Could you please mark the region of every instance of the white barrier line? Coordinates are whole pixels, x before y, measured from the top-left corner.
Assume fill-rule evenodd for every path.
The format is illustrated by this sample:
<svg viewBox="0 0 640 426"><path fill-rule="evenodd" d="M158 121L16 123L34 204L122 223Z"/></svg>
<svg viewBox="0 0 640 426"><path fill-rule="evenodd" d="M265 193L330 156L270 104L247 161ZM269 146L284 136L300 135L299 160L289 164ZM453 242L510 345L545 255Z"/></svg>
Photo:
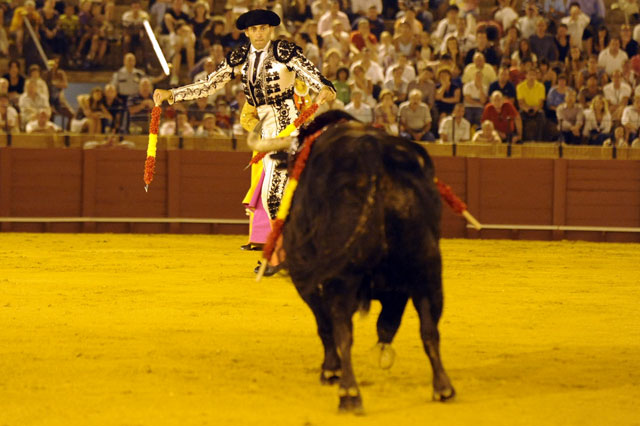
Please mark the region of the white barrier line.
<svg viewBox="0 0 640 426"><path fill-rule="evenodd" d="M609 227L587 226L577 226L555 225L519 225L497 224L486 224L482 223L482 229L505 230L532 230L555 231L578 231L601 232L617 232L640 233L640 227ZM466 228L473 229L475 228L473 226L468 224Z"/></svg>
<svg viewBox="0 0 640 426"><path fill-rule="evenodd" d="M189 218L134 218L112 217L0 217L0 222L27 223L36 223L40 222L55 223L75 223L86 222L109 223L184 223L207 224L249 224L249 219L211 219Z"/></svg>
<svg viewBox="0 0 640 426"><path fill-rule="evenodd" d="M165 75L170 75L170 70L167 62L157 40L153 31L148 21L149 20L144 20L143 25L150 40L153 48L156 54Z"/></svg>

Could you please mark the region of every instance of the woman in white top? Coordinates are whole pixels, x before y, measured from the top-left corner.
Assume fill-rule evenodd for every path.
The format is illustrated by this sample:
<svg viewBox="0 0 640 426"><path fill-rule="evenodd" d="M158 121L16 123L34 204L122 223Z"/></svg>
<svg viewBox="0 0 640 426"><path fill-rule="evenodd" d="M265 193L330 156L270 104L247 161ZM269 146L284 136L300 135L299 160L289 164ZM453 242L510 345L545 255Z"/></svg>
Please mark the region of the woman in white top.
<svg viewBox="0 0 640 426"><path fill-rule="evenodd" d="M584 121L583 134L586 138L589 145L602 145L605 140L611 136L612 119L608 109L608 104L602 95L598 95L593 98L590 107L584 110Z"/></svg>

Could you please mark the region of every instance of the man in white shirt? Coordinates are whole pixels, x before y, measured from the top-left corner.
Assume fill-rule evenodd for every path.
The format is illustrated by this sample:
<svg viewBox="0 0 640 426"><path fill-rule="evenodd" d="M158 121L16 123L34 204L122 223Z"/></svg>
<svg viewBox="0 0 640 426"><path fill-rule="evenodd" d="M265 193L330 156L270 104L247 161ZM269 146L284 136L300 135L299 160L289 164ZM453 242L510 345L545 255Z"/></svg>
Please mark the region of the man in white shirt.
<svg viewBox="0 0 640 426"><path fill-rule="evenodd" d="M446 17L439 22L437 27L433 34L438 40L444 40L448 34L453 33L457 30L457 21L459 13L459 8L455 5L450 5L447 11Z"/></svg>
<svg viewBox="0 0 640 426"><path fill-rule="evenodd" d="M582 44L582 39L584 31L590 22L590 18L585 14L582 11L578 3L576 2L571 5L569 15L561 19L561 23L566 24L570 38L570 44L573 46L577 46L581 48Z"/></svg>
<svg viewBox="0 0 640 426"><path fill-rule="evenodd" d="M474 80L463 85L463 93L465 109L465 117L471 124L480 125L482 115L488 99L488 85L483 82L483 73L477 70Z"/></svg>
<svg viewBox="0 0 640 426"><path fill-rule="evenodd" d="M373 111L371 107L367 104L363 102L363 93L360 89L355 89L351 94L351 102L345 106L344 110L350 114L355 118L365 124L371 124L373 121Z"/></svg>
<svg viewBox="0 0 640 426"><path fill-rule="evenodd" d="M393 70L396 66L403 69L402 79L408 83L415 80L416 76L415 68L414 68L412 63L408 60L407 56L400 54L398 58L397 64L389 66L386 71L384 81L392 79Z"/></svg>
<svg viewBox="0 0 640 426"><path fill-rule="evenodd" d="M499 0L499 8L494 15L494 19L502 24L502 28L506 30L515 22L516 22L519 16L515 11L510 5L510 0Z"/></svg>
<svg viewBox="0 0 640 426"><path fill-rule="evenodd" d="M633 104L624 108L622 115L621 122L629 134L628 140L632 140L636 138L638 134L638 130L640 127L640 97L635 97Z"/></svg>
<svg viewBox="0 0 640 426"><path fill-rule="evenodd" d="M361 16L365 16L370 7L375 7L378 13L382 13L383 7L382 0L351 0L351 8L353 13Z"/></svg>
<svg viewBox="0 0 640 426"><path fill-rule="evenodd" d="M23 126L26 126L27 123L35 119L38 112L43 109L50 109L49 99L39 92L38 91L37 82L32 79L28 79L25 84L25 89L24 94L20 95L18 103Z"/></svg>
<svg viewBox="0 0 640 426"><path fill-rule="evenodd" d="M462 78L462 83L468 83L474 80L477 73L481 72L483 76L483 80L484 84L488 87L493 81L497 80L496 74L492 66L486 64L485 58L483 54L479 52L476 52L473 57L473 63L471 63L465 67L464 72Z"/></svg>
<svg viewBox="0 0 640 426"><path fill-rule="evenodd" d="M49 120L51 114L49 108L41 108L37 113L35 118L27 123L25 127L26 133L54 133L58 132L62 129L54 123Z"/></svg>
<svg viewBox="0 0 640 426"><path fill-rule="evenodd" d="M340 7L337 0L331 1L330 10L323 15L318 22L318 33L322 34L331 30L333 25L333 21L337 19L341 21L343 30L350 28L350 25L348 17L344 12L340 11Z"/></svg>
<svg viewBox="0 0 640 426"><path fill-rule="evenodd" d="M440 137L443 142L465 142L471 139L470 133L471 127L469 122L464 117L465 109L464 104L459 103L455 105L452 115L446 117L440 122L439 133Z"/></svg>
<svg viewBox="0 0 640 426"><path fill-rule="evenodd" d="M351 69L351 73L357 65L361 65L365 71L365 76L374 84L382 84L384 77L384 73L382 67L377 63L371 60L372 53L367 47L362 50L361 60L353 63Z"/></svg>
<svg viewBox="0 0 640 426"><path fill-rule="evenodd" d="M609 105L609 110L614 120L620 120L623 110L627 105L632 93L631 86L622 80L622 72L619 70L615 70L612 75L612 81L603 87L603 94Z"/></svg>
<svg viewBox="0 0 640 426"><path fill-rule="evenodd" d="M608 47L602 51L600 53L598 57L598 66L605 69L606 72L610 77L615 70L622 70L623 66L629 59L627 53L620 49L620 42L619 38L615 37L611 39Z"/></svg>
<svg viewBox="0 0 640 426"><path fill-rule="evenodd" d="M525 39L529 39L531 35L535 34L536 27L535 25L537 17L539 16L537 7L535 3L530 1L527 5L525 9L525 15L521 17L517 20L516 26L520 32L521 38Z"/></svg>

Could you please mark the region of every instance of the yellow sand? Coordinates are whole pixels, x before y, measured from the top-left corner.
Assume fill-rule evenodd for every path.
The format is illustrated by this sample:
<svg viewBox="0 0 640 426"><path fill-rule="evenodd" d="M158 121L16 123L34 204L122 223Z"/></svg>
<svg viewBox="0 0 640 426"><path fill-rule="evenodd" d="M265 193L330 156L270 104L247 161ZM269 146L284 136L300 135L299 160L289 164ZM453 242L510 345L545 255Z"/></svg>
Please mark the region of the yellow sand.
<svg viewBox="0 0 640 426"><path fill-rule="evenodd" d="M312 316L286 278L270 278L256 284L252 271L258 254L238 250L246 238L225 236L0 234L0 425L344 425L640 425L640 245L543 242L444 240L445 313L441 325L443 360L459 396L452 404L431 403L431 372L418 337L416 314L410 307L395 342L398 357L391 371L381 371L372 352L379 304L374 303L369 317L355 317L354 361L367 415L363 417L337 414L337 388L320 386L318 378L322 352Z"/></svg>

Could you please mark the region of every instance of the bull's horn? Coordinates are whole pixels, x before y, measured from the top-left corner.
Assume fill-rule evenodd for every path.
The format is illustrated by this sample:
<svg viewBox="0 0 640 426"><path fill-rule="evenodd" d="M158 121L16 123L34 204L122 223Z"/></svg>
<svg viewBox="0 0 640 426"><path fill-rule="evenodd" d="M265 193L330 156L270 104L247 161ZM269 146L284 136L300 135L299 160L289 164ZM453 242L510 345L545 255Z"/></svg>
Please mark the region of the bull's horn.
<svg viewBox="0 0 640 426"><path fill-rule="evenodd" d="M295 138L293 137L285 137L275 138L261 139L258 134L251 132L247 139L247 144L252 150L260 152L268 152L281 150L288 149Z"/></svg>

